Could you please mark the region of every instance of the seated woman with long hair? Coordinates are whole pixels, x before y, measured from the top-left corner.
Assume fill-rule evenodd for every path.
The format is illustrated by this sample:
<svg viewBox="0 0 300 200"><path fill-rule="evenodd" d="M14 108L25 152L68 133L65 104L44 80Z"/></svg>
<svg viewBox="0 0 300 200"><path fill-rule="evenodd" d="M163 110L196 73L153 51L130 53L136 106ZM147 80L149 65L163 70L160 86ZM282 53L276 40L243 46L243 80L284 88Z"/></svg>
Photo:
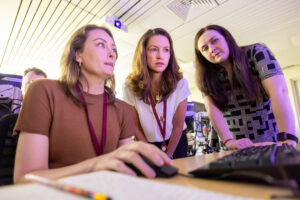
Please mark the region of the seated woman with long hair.
<svg viewBox="0 0 300 200"><path fill-rule="evenodd" d="M108 29L94 25L86 25L74 33L65 47L61 60L62 73L58 81L45 79L36 81L31 84L24 99L23 105L14 132L19 135L14 172L14 183L26 182L24 175L29 173L53 179L101 170L113 170L132 175L137 175L125 163L130 163L136 166L146 177L154 177L155 173L142 159L139 154L143 154L158 166L170 161L167 155L154 146L140 142L131 142L131 136L135 135L135 128L130 115L130 107L124 102L114 97L114 68L117 57L116 46L112 34Z"/></svg>

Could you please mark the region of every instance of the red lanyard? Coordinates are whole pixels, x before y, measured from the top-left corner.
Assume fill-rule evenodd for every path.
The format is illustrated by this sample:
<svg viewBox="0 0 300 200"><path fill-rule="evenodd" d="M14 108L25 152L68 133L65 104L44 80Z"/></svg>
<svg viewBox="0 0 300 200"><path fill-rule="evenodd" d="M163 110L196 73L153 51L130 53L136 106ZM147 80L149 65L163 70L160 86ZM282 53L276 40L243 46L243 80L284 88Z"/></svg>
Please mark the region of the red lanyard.
<svg viewBox="0 0 300 200"><path fill-rule="evenodd" d="M167 100L164 100L163 114L163 118L160 122L160 120L157 113L155 108L154 101L153 101L151 93L149 93L149 97L152 109L158 125L162 136L163 138L163 143L161 147L162 151L166 152L165 151L167 150L167 146L165 141L166 129L166 120L167 104ZM161 121L163 121L163 126L161 125Z"/></svg>
<svg viewBox="0 0 300 200"><path fill-rule="evenodd" d="M106 134L107 116L107 96L104 90L103 97L103 114L102 129L102 133L101 148L98 140L91 121L89 117L88 108L86 104L84 104L84 107L88 122L90 134L94 147L98 156L102 154L103 154L106 142ZM78 85L76 85L76 90L81 94L79 95L82 101L85 102L85 99L81 92L81 91Z"/></svg>

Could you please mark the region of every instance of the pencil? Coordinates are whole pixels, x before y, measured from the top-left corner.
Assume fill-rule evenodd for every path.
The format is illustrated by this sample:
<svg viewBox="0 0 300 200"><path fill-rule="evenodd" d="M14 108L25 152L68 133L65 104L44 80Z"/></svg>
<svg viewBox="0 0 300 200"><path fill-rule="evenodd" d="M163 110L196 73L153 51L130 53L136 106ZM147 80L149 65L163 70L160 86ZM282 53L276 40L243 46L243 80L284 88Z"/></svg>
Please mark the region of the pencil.
<svg viewBox="0 0 300 200"><path fill-rule="evenodd" d="M111 200L113 199L103 194L89 191L76 187L64 184L54 181L34 175L30 174L26 174L28 175L25 175L25 179L31 180L44 185L47 186L52 187L56 189L78 195L91 199L98 200Z"/></svg>

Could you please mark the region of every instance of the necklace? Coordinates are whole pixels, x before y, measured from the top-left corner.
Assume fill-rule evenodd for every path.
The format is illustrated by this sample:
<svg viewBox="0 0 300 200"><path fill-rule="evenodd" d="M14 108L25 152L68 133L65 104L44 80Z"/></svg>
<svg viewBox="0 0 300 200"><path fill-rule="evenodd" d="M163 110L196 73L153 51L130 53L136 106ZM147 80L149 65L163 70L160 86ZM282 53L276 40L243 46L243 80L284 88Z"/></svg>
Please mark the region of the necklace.
<svg viewBox="0 0 300 200"><path fill-rule="evenodd" d="M155 102L158 102L160 99L160 93L157 91L153 89L153 92L152 92L154 99Z"/></svg>
<svg viewBox="0 0 300 200"><path fill-rule="evenodd" d="M160 95L158 94L155 95L155 100L158 102L160 99Z"/></svg>

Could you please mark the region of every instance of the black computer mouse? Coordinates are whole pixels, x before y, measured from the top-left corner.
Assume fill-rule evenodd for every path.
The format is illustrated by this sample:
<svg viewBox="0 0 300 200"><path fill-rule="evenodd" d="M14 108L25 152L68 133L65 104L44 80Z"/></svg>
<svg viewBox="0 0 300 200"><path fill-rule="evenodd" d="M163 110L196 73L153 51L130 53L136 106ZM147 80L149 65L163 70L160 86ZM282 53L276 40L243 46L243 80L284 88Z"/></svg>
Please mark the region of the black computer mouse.
<svg viewBox="0 0 300 200"><path fill-rule="evenodd" d="M165 164L159 167L154 164L154 163L144 156L140 154L139 154L142 158L156 173L156 177L171 177L177 174L178 173L178 169L175 167L174 166ZM134 165L127 163L125 164L132 169L134 171L140 176L144 176Z"/></svg>

